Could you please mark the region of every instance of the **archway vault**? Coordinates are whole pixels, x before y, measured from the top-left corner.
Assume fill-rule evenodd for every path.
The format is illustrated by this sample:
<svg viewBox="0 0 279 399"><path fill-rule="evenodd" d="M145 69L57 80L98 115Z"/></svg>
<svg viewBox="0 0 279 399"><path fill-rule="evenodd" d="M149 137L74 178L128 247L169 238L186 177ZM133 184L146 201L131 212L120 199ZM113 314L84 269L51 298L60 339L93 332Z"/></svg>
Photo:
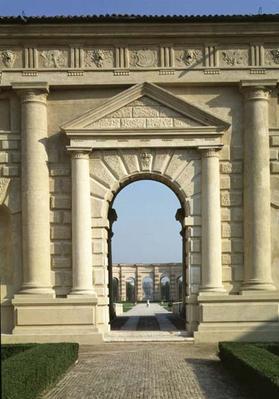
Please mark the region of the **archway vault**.
<svg viewBox="0 0 279 399"><path fill-rule="evenodd" d="M90 191L91 209L91 228L93 248L92 260L94 289L98 298L96 318L100 330L106 331L109 323L108 310L108 264L111 257L109 245L111 232L110 207L117 193L130 182L141 179L151 179L164 183L176 194L181 204L182 212L178 217L182 225L183 253L184 270L191 262L191 273L188 277L188 281L192 281L194 291L199 286L201 271L201 248L193 242L201 239L201 150L206 150L206 159L211 156L211 149L214 154L210 164L217 165L215 151L222 147L222 135L229 126L227 122L155 85L150 83L145 83L130 87L95 109L90 110L64 125L62 129L70 140L69 150L74 153L73 189L80 192L82 183L79 176L80 172L84 173L85 157L77 154L89 153L88 162ZM89 207L82 195L77 193L77 201ZM82 219L74 217L75 225L73 229L78 229ZM76 236L75 248L85 244ZM214 179L219 179L218 170L213 166ZM72 267L78 272L81 264ZM215 288L210 282L209 289ZM217 242L221 241L217 233ZM90 255L87 251L87 261Z"/></svg>

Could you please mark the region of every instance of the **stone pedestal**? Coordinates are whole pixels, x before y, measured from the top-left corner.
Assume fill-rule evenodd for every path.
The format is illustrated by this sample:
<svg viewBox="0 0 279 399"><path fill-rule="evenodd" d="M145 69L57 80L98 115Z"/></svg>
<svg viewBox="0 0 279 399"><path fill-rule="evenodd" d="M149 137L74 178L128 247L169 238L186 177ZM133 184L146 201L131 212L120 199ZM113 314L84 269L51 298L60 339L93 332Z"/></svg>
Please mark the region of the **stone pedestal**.
<svg viewBox="0 0 279 399"><path fill-rule="evenodd" d="M244 251L245 274L242 290L274 290L275 288L272 282L271 271L271 238L270 215L271 211L270 206L270 177L269 154L269 136L268 113L268 103L270 88L265 86L254 86L248 83L243 83L242 88L245 99L244 165L244 240L245 244Z"/></svg>

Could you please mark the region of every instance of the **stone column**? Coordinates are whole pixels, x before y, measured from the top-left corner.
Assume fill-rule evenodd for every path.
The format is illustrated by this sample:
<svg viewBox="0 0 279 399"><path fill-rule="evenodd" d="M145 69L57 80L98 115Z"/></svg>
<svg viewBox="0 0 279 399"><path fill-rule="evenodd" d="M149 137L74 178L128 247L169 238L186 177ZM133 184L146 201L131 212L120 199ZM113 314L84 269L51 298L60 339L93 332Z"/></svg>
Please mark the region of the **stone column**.
<svg viewBox="0 0 279 399"><path fill-rule="evenodd" d="M49 182L48 159L46 150L47 132L47 100L48 88L47 84L32 85L23 83L13 84L13 87L18 93L21 99L21 144L22 160L21 167L22 173L21 177L22 195L22 231L23 271L23 283L19 294L48 295L54 296L54 292L51 286L50 243L50 220L49 197Z"/></svg>
<svg viewBox="0 0 279 399"><path fill-rule="evenodd" d="M201 148L202 152L202 283L200 291L212 293L220 292L225 293L222 283L221 243L221 219L220 196L220 185L219 162L218 148Z"/></svg>
<svg viewBox="0 0 279 399"><path fill-rule="evenodd" d="M275 288L272 282L271 271L271 233L270 218L271 214L270 205L270 177L269 154L269 135L268 112L268 103L270 88L263 86L251 86L243 81L242 90L244 94L245 101L244 118L245 116L244 151L244 281L242 290L274 290Z"/></svg>
<svg viewBox="0 0 279 399"><path fill-rule="evenodd" d="M90 191L89 168L89 154L91 150L86 148L85 149L79 148L77 149L69 148L72 154L72 269L73 283L70 295L82 295L97 296L93 289L92 264L92 248L91 225L91 210Z"/></svg>

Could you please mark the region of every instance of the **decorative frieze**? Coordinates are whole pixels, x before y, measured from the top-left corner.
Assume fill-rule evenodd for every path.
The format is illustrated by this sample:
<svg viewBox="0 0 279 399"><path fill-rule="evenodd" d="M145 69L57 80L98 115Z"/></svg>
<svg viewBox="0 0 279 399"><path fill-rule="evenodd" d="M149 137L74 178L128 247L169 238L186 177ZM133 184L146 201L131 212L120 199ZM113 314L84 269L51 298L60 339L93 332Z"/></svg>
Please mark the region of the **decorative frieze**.
<svg viewBox="0 0 279 399"><path fill-rule="evenodd" d="M218 55L219 53L219 65L222 67L237 67L248 66L249 64L249 52L248 47L246 48L233 48L235 49L227 48L219 48Z"/></svg>
<svg viewBox="0 0 279 399"><path fill-rule="evenodd" d="M217 74L221 72L214 68L241 68L249 66L254 67L250 69L250 74L266 74L265 66L279 67L279 46L276 42L265 47L263 43L239 44L227 45L221 43L205 44L200 43L196 45L181 45L175 46L171 44L153 45L122 46L118 47L103 45L92 47L80 44L75 47L64 46L60 48L53 46L46 48L27 47L21 48L11 46L11 47L0 48L0 69L6 70L15 68L40 69L50 68L57 70L70 67L76 70L85 68L96 70L117 69L115 76L125 76L124 71L129 68L136 69L144 69L163 68L159 70L159 75L171 75L175 73L171 68L188 69L206 67L204 74ZM23 76L37 76L29 74ZM68 76L82 76L76 74Z"/></svg>
<svg viewBox="0 0 279 399"><path fill-rule="evenodd" d="M265 51L265 64L268 65L272 66L275 65L279 66L279 47L274 47L272 48L266 48Z"/></svg>
<svg viewBox="0 0 279 399"><path fill-rule="evenodd" d="M203 66L203 52L201 48L177 48L174 50L175 56L175 66L179 68L188 68L199 67Z"/></svg>
<svg viewBox="0 0 279 399"><path fill-rule="evenodd" d="M84 49L84 67L87 68L107 69L115 67L114 66L114 53L113 49L109 48L86 48L88 49Z"/></svg>
<svg viewBox="0 0 279 399"><path fill-rule="evenodd" d="M159 49L157 48L132 48L130 49L129 50L129 61L130 67L135 68L154 68L159 66Z"/></svg>
<svg viewBox="0 0 279 399"><path fill-rule="evenodd" d="M44 68L64 68L69 66L69 54L68 50L64 49L40 49L38 52L38 61L39 67Z"/></svg>
<svg viewBox="0 0 279 399"><path fill-rule="evenodd" d="M22 50L17 48L3 48L1 49L0 50L0 69L2 69L21 68L23 65L22 54Z"/></svg>

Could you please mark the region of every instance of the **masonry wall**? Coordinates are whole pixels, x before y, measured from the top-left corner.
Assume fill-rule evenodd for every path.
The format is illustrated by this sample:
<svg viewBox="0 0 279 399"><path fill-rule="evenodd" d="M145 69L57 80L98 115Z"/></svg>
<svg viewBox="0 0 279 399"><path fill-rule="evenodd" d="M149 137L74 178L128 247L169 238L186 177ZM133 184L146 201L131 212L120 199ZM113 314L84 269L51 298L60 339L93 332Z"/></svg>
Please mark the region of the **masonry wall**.
<svg viewBox="0 0 279 399"><path fill-rule="evenodd" d="M243 103L242 96L237 87L175 87L167 87L173 93L195 104L207 107L218 116L225 118L232 123L232 128L224 134L224 147L220 153L222 224L222 256L224 285L229 292L238 292L243 276L243 127L242 123L243 113ZM52 281L57 295L67 295L71 286L71 177L70 158L65 149L67 141L60 131L60 125L87 110L100 104L123 89L122 87L115 89L99 89L51 90L48 99L48 135L47 148L49 159L50 187L50 208L51 224L50 228ZM20 287L21 275L21 238L20 145L20 106L18 97L11 90L0 93L0 177L1 189L0 216L1 236L11 236L11 241L9 250L1 241L0 250L1 282L2 286L1 293L4 309L2 313L4 329L11 331L12 309L10 300ZM279 211L279 131L278 127L279 117L278 98L273 95L270 102L270 156L272 199L271 203L272 223L272 269L275 283L279 289L279 242L278 233ZM197 293L200 281L200 257L201 237L200 227L190 227L187 233L191 238L190 257L188 261L191 266L191 285L193 294Z"/></svg>

